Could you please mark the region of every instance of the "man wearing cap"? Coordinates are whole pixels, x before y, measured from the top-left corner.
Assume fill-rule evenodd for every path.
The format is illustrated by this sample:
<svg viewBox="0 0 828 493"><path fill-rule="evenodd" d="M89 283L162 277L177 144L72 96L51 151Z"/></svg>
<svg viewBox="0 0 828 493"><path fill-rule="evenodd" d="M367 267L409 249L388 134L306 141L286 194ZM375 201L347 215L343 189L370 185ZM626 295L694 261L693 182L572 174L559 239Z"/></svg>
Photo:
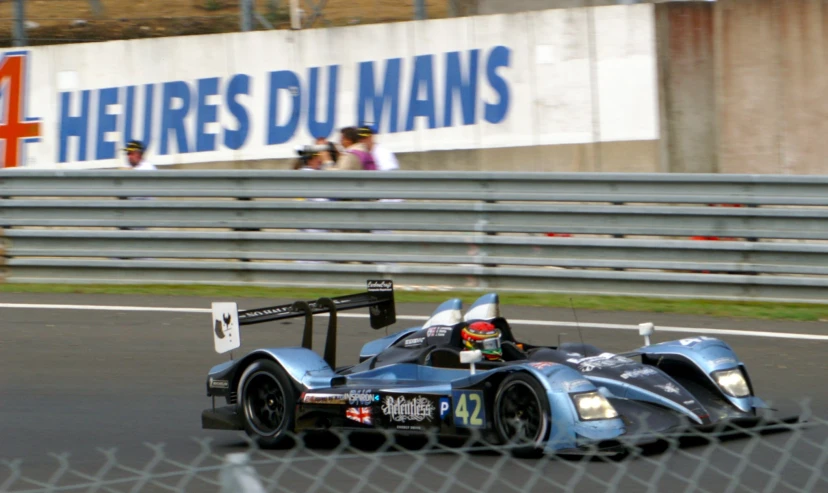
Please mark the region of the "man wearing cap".
<svg viewBox="0 0 828 493"><path fill-rule="evenodd" d="M329 153L323 152L322 157L326 167L331 170L373 170L377 168L368 146L364 134L358 127L346 127L341 130L341 145L344 150L334 164L331 159Z"/></svg>
<svg viewBox="0 0 828 493"><path fill-rule="evenodd" d="M152 170L158 169L152 163L145 161L143 157L145 149L141 141L133 140L128 143L124 150L127 154L128 163L132 169L141 171Z"/></svg>

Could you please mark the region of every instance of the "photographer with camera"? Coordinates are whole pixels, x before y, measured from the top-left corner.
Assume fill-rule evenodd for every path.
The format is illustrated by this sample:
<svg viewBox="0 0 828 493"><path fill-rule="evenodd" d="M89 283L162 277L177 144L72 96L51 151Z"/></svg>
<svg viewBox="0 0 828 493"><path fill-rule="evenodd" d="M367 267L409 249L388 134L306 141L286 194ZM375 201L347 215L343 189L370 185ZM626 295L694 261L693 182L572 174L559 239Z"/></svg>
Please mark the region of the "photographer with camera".
<svg viewBox="0 0 828 493"><path fill-rule="evenodd" d="M339 151L334 143L326 141L324 138L318 138L314 144L297 147L296 151L298 156L293 166L293 170L323 170L332 166L335 161L339 156Z"/></svg>

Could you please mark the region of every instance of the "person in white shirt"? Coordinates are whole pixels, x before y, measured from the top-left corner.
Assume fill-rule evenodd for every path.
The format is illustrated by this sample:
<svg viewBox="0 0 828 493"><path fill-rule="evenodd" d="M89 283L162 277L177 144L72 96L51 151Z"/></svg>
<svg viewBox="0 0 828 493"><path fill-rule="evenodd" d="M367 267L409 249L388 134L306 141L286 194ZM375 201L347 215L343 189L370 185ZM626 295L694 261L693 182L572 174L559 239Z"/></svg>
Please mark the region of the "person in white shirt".
<svg viewBox="0 0 828 493"><path fill-rule="evenodd" d="M157 170L156 166L144 159L145 148L141 141L133 140L128 143L124 150L127 154L127 160L129 165L132 169L141 171L152 170Z"/></svg>
<svg viewBox="0 0 828 493"><path fill-rule="evenodd" d="M359 128L360 136L362 136L366 145L370 151L373 157L377 171L393 171L399 169L399 164L397 159L393 152L377 143L374 138L377 132L375 127L371 125L365 125ZM374 234L391 234L392 230L370 230ZM379 199L379 202L402 202L402 199Z"/></svg>
<svg viewBox="0 0 828 493"><path fill-rule="evenodd" d="M391 171L399 169L399 163L394 153L389 149L376 142L373 136L377 133L376 128L370 125L366 125L360 128L360 135L365 137L365 141L366 145L370 150L376 164L377 171Z"/></svg>
<svg viewBox="0 0 828 493"><path fill-rule="evenodd" d="M130 167L134 170L143 171L154 170L158 169L153 164L144 160L144 156L145 148L142 142L135 140L129 142L123 150L127 153L127 161ZM120 227L121 230L136 230L134 231L146 230L146 227ZM129 200L152 200L152 197L139 197L128 197ZM141 258L137 257L132 260L151 260L151 258Z"/></svg>
<svg viewBox="0 0 828 493"><path fill-rule="evenodd" d="M380 144L374 144L372 151L377 167L377 171L391 171L399 169L399 163L394 153Z"/></svg>

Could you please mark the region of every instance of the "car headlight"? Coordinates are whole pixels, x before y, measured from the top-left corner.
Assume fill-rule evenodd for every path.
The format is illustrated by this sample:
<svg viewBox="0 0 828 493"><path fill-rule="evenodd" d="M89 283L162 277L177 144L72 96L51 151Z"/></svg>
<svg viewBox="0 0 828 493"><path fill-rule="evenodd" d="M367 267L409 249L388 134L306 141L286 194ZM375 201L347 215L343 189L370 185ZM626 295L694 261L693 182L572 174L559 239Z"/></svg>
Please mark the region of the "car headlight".
<svg viewBox="0 0 828 493"><path fill-rule="evenodd" d="M750 391L746 381L740 369L735 369L712 372L713 377L722 390L729 395L738 398L750 396Z"/></svg>
<svg viewBox="0 0 828 493"><path fill-rule="evenodd" d="M618 417L618 413L606 398L598 392L585 392L587 393L572 394L580 419L585 421L603 419L609 419Z"/></svg>

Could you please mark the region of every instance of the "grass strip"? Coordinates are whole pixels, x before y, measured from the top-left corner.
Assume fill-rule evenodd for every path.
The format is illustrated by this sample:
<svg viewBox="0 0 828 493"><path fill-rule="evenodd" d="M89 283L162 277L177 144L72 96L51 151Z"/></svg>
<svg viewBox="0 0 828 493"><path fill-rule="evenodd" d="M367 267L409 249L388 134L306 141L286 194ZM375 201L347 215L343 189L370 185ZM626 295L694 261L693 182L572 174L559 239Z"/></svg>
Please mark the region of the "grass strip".
<svg viewBox="0 0 828 493"><path fill-rule="evenodd" d="M570 307L570 298L575 308L580 309L612 311L628 311L712 316L721 317L800 321L828 321L828 305L821 304L687 299L669 299L626 296L604 296L501 292L501 302L508 305L546 307ZM14 284L0 284L0 293L48 293L101 294L208 297L217 300L240 298L313 299L325 296L334 296L350 294L359 290L351 289L302 288L278 288L247 286L194 285L134 285L60 284ZM466 305L481 296L482 292L454 291L409 291L395 290L395 300L399 303L439 303L454 297L460 297Z"/></svg>

